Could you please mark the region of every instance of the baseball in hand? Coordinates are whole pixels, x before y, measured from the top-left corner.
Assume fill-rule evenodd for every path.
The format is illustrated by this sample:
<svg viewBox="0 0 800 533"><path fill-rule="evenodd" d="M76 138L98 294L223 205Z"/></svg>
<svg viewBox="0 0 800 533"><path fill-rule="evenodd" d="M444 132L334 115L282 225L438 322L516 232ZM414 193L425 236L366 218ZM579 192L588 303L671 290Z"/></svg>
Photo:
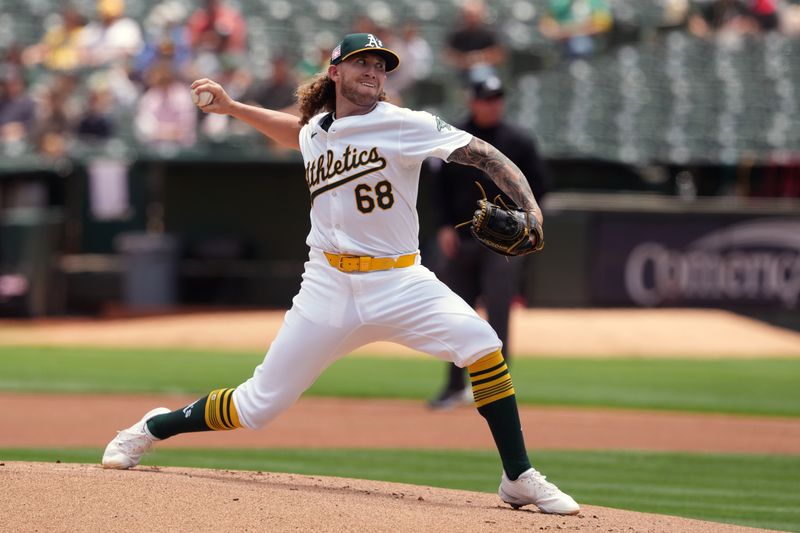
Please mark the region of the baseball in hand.
<svg viewBox="0 0 800 533"><path fill-rule="evenodd" d="M193 90L191 91L192 101L199 107L203 107L209 105L213 100L213 95L210 91L205 91L197 92Z"/></svg>

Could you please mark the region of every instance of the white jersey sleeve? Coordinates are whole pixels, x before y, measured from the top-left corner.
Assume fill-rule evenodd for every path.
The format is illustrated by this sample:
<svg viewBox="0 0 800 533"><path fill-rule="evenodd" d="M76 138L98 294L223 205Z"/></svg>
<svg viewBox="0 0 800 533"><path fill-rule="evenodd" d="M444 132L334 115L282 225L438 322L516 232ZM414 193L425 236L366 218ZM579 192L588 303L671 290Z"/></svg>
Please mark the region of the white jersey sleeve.
<svg viewBox="0 0 800 533"><path fill-rule="evenodd" d="M404 163L408 166L419 165L425 159L429 157L435 157L446 160L455 149L465 146L472 140L472 135L449 124L439 117L423 111L412 111L405 114L400 133L400 153Z"/></svg>

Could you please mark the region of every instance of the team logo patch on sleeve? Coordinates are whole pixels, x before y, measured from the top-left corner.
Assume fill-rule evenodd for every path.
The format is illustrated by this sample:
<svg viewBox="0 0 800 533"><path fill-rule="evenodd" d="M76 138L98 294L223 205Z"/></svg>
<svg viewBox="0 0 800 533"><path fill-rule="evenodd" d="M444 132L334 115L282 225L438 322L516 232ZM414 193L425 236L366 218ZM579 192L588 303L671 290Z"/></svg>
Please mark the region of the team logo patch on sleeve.
<svg viewBox="0 0 800 533"><path fill-rule="evenodd" d="M454 131L455 128L439 117L439 116L435 116L437 129L439 131Z"/></svg>

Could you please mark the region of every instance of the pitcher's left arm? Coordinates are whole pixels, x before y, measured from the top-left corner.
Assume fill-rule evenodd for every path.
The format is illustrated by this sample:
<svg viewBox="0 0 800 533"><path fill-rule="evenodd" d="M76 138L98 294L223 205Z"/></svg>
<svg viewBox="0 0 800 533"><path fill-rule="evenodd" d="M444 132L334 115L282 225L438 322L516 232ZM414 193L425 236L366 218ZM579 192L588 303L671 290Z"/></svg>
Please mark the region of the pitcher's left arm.
<svg viewBox="0 0 800 533"><path fill-rule="evenodd" d="M523 210L530 213L536 220L541 229L543 221L543 215L526 178L519 168L506 156L492 145L474 136L468 144L453 151L448 158L448 162L453 162L478 168L485 172L500 189L504 192Z"/></svg>

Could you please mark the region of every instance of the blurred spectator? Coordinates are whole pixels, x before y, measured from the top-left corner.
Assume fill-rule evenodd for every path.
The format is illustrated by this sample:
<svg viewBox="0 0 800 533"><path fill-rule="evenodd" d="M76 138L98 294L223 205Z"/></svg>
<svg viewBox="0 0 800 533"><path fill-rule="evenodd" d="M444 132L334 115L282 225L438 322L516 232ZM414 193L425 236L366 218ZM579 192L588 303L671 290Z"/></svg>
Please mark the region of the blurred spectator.
<svg viewBox="0 0 800 533"><path fill-rule="evenodd" d="M92 76L103 80L107 85L113 98L114 105L127 110L131 110L135 107L142 92L142 86L147 84L138 85L132 81L130 73L124 65L118 64L113 64L108 68L101 71L96 71Z"/></svg>
<svg viewBox="0 0 800 533"><path fill-rule="evenodd" d="M8 66L20 69L24 69L24 63L23 59L24 51L24 47L20 44L12 41L3 51L2 56L2 60L0 60L0 68Z"/></svg>
<svg viewBox="0 0 800 533"><path fill-rule="evenodd" d="M253 77L250 71L246 66L246 60L244 57L235 55L222 56L218 73L216 75L220 83L224 83L226 88L226 92L237 100L241 100L249 89L253 82Z"/></svg>
<svg viewBox="0 0 800 533"><path fill-rule="evenodd" d="M540 22L539 27L540 31L544 37L559 44L563 57L570 58L588 57L604 47L604 43L601 38L611 30L613 22L611 10L606 0L550 0L547 13Z"/></svg>
<svg viewBox="0 0 800 533"><path fill-rule="evenodd" d="M0 120L0 140L5 144L23 143L28 140L35 121L36 103L28 93L26 81L21 70L6 66L0 74Z"/></svg>
<svg viewBox="0 0 800 533"><path fill-rule="evenodd" d="M298 82L292 70L291 62L286 55L278 55L273 58L269 75L266 79L253 85L244 96L244 101L269 109L279 110L292 106L295 102L295 92Z"/></svg>
<svg viewBox="0 0 800 533"><path fill-rule="evenodd" d="M448 35L444 58L447 63L460 71L466 81L466 76L473 67L480 66L496 66L505 61L506 55L505 51L496 32L487 23L486 7L483 0L467 0L461 10L459 26Z"/></svg>
<svg viewBox="0 0 800 533"><path fill-rule="evenodd" d="M231 71L246 60L246 28L244 20L237 10L220 0L206 0L206 8L198 9L191 15L187 25L191 47L194 56L189 69L189 79L206 78L231 78Z"/></svg>
<svg viewBox="0 0 800 533"><path fill-rule="evenodd" d="M112 96L108 88L103 84L97 83L92 86L90 86L85 110L79 118L77 129L77 134L80 140L88 142L99 140L106 140L114 136L116 130L113 118L111 112L113 100Z"/></svg>
<svg viewBox="0 0 800 533"><path fill-rule="evenodd" d="M775 31L780 29L780 24L777 0L749 0L749 11L760 31L764 32L771 31Z"/></svg>
<svg viewBox="0 0 800 533"><path fill-rule="evenodd" d="M156 62L169 57L176 72L188 74L187 70L192 61L192 52L188 29L186 23L187 12L182 3L175 0L166 0L153 7L146 20L146 30L144 47L142 51L137 57L134 64L134 71L139 80Z"/></svg>
<svg viewBox="0 0 800 533"><path fill-rule="evenodd" d="M140 142L155 148L160 147L170 148L187 147L193 145L196 139L197 109L191 99L190 91L185 83L178 80L169 61L161 61L153 66L146 76L148 88L140 99L134 122L136 135Z"/></svg>
<svg viewBox="0 0 800 533"><path fill-rule="evenodd" d="M696 7L689 20L689 31L700 38L710 38L716 35L731 37L747 34L751 34L759 31L759 26L747 5L739 0L714 0L703 5Z"/></svg>
<svg viewBox="0 0 800 533"><path fill-rule="evenodd" d="M92 66L105 66L117 63L126 64L140 52L143 46L143 39L139 24L132 18L124 17L125 7L124 0L97 0L96 9L98 20L92 22L86 27L82 41L84 49L85 63Z"/></svg>
<svg viewBox="0 0 800 533"><path fill-rule="evenodd" d="M409 63L412 63L411 68L411 75L414 80L418 81L429 77L432 69L433 61L433 56L431 46L420 33L418 25L414 21L408 20L403 26L401 32L401 38L404 44Z"/></svg>
<svg viewBox="0 0 800 533"><path fill-rule="evenodd" d="M379 33L380 29L378 25L369 15L359 13L351 25L352 26L351 33L369 33L377 35Z"/></svg>
<svg viewBox="0 0 800 533"><path fill-rule="evenodd" d="M309 78L328 68L330 60L331 52L336 43L335 38L332 34L325 32L321 32L314 37L312 41L305 46L302 57L295 67L295 71L301 81Z"/></svg>
<svg viewBox="0 0 800 533"><path fill-rule="evenodd" d="M205 0L205 7L196 9L189 18L187 25L189 33L190 44L194 50L209 50L218 53L227 53L244 54L246 50L246 36L247 30L245 21L239 11L222 0Z"/></svg>
<svg viewBox="0 0 800 533"><path fill-rule="evenodd" d="M73 70L80 67L82 63L82 43L86 22L77 10L72 5L67 4L61 13L59 23L47 29L41 41L24 49L22 57L24 63L29 66L42 64L49 69L58 71Z"/></svg>
<svg viewBox="0 0 800 533"><path fill-rule="evenodd" d="M793 4L787 4L783 5L780 15L780 29L782 33L792 37L796 37L800 36L800 4L795 3Z"/></svg>
<svg viewBox="0 0 800 533"><path fill-rule="evenodd" d="M678 29L685 30L688 23L689 16L691 11L691 6L689 0L663 0L660 2L661 12L661 17L658 26L659 30L667 30ZM624 27L624 24L619 25Z"/></svg>
<svg viewBox="0 0 800 533"><path fill-rule="evenodd" d="M40 154L51 157L59 157L65 155L73 142L72 132L76 129L77 106L75 101L77 80L74 75L63 74L56 77L48 84L43 93L37 112L33 136L36 149Z"/></svg>
<svg viewBox="0 0 800 533"><path fill-rule="evenodd" d="M217 81L226 87L226 92L233 98L237 100L243 100L252 83L252 77L248 69L243 68L243 60L241 56L225 54L219 57L218 68L213 74ZM232 135L248 132L253 132L251 128L242 122L233 120L230 116L213 113L200 115L200 130L208 138L217 142L224 141Z"/></svg>
<svg viewBox="0 0 800 533"><path fill-rule="evenodd" d="M417 25L412 21L408 21L402 26L400 34L391 33L381 34L382 41L390 48L398 53L403 60L398 68L389 74L385 86L386 92L390 95L393 102L398 104L402 103L401 94L413 94L413 86L419 81L428 77L431 71L432 59L431 47L419 33Z"/></svg>

